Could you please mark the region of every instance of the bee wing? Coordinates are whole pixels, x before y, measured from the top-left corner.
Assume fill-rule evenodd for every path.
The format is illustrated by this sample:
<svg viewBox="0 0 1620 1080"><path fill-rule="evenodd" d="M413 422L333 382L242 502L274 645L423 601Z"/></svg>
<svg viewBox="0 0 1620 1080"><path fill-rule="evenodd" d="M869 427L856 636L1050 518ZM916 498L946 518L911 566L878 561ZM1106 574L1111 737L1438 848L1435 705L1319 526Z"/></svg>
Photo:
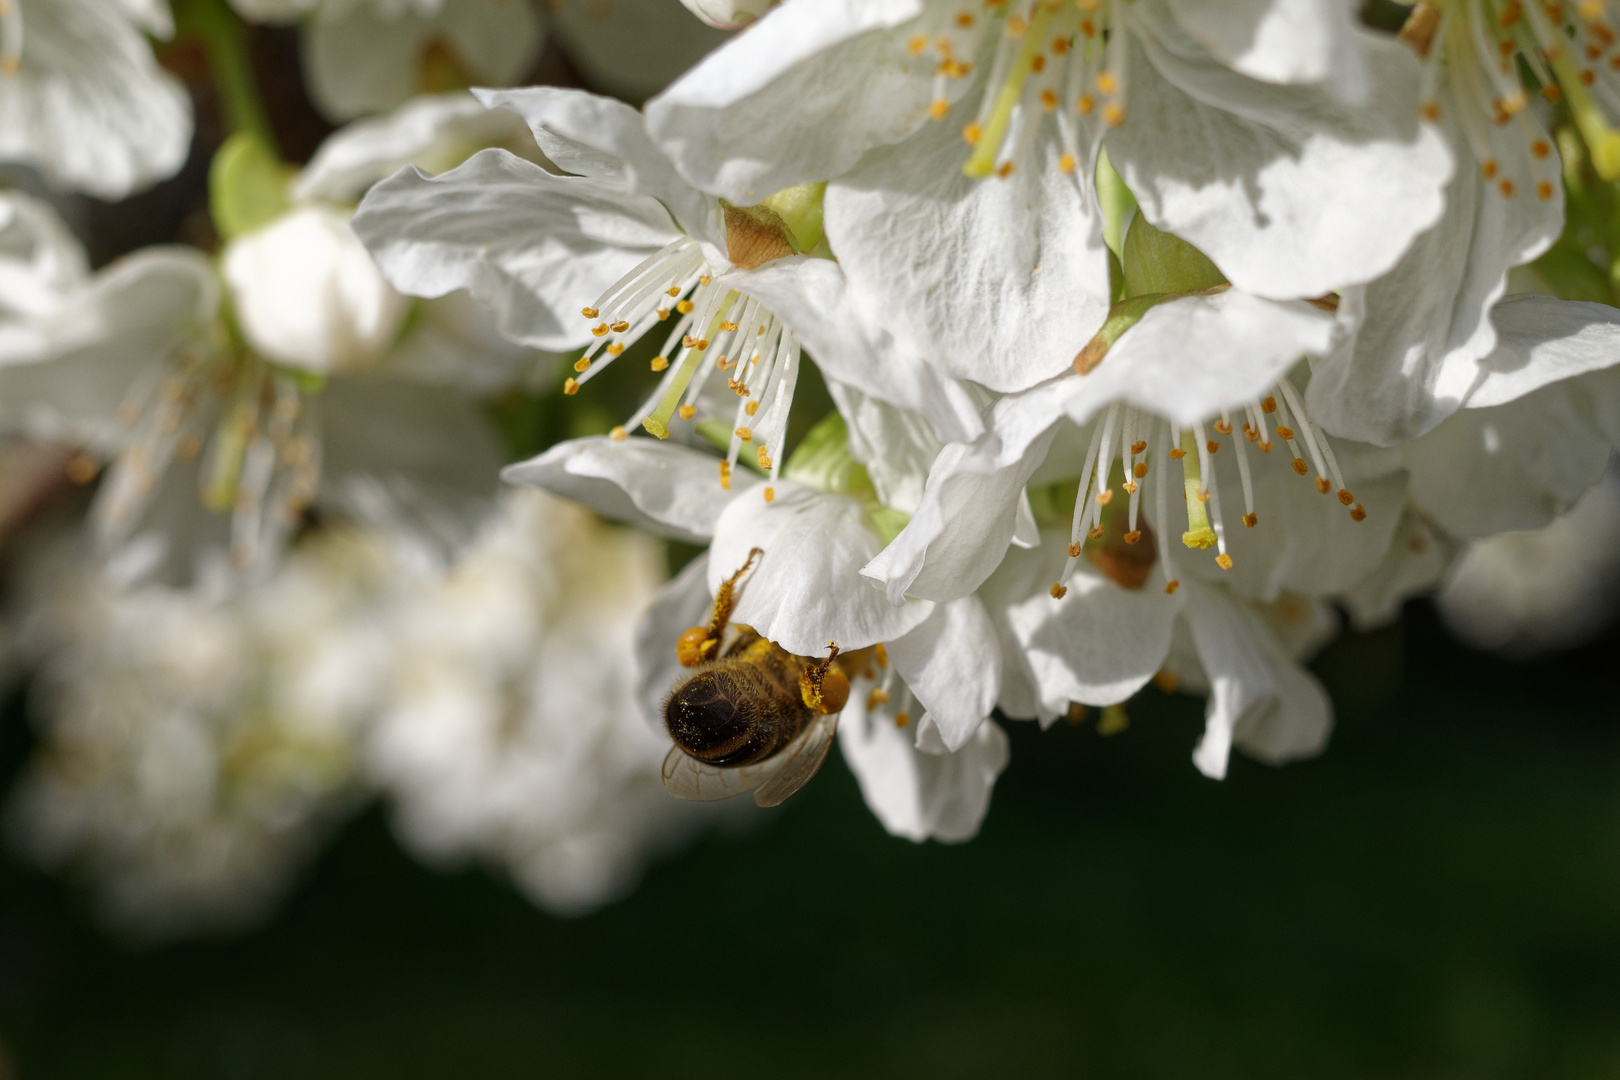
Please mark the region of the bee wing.
<svg viewBox="0 0 1620 1080"><path fill-rule="evenodd" d="M783 802L813 777L825 761L835 734L838 714L821 716L785 749L760 767L772 767L772 774L755 790L754 799L760 807L773 807Z"/></svg>
<svg viewBox="0 0 1620 1080"><path fill-rule="evenodd" d="M766 782L776 770L781 754L754 765L720 768L703 762L687 754L677 746L671 748L663 763L662 776L665 787L673 794L683 799L694 801L718 801L754 790Z"/></svg>

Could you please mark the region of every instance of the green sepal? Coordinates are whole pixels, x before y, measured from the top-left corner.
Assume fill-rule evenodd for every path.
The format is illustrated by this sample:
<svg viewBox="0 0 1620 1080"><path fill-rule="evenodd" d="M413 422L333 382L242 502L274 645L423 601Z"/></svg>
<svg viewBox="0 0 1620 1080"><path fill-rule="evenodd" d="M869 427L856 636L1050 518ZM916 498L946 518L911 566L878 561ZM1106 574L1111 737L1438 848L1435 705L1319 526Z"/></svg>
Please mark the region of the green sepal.
<svg viewBox="0 0 1620 1080"><path fill-rule="evenodd" d="M289 209L288 188L293 172L259 136L249 131L239 131L228 138L213 157L209 177L210 208L216 230L222 239L229 240L267 224Z"/></svg>
<svg viewBox="0 0 1620 1080"><path fill-rule="evenodd" d="M1177 299L1186 294L1169 292L1136 296L1113 305L1103 325L1074 358L1074 370L1079 374L1087 374L1098 365L1115 342L1157 305Z"/></svg>
<svg viewBox="0 0 1620 1080"><path fill-rule="evenodd" d="M826 186L825 181L798 185L781 190L763 200L760 204L775 212L790 232L796 250L806 254L820 245L824 235L823 212L823 199Z"/></svg>
<svg viewBox="0 0 1620 1080"><path fill-rule="evenodd" d="M1226 278L1209 258L1194 246L1175 236L1157 229L1139 215L1131 223L1124 240L1121 255L1124 277L1124 295L1125 299L1154 294L1196 292L1227 284Z"/></svg>

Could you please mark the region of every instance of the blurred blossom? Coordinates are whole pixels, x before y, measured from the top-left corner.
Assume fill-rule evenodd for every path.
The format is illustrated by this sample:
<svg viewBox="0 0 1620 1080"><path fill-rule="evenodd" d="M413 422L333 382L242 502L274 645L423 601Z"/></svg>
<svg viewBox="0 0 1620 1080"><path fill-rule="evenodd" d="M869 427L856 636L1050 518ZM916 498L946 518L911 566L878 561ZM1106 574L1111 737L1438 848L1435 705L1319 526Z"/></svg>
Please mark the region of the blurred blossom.
<svg viewBox="0 0 1620 1080"><path fill-rule="evenodd" d="M158 66L145 34L171 37L174 27L166 0L7 0L0 8L0 160L34 166L50 181L106 199L119 199L175 173L185 160L192 134L192 103L178 79Z"/></svg>
<svg viewBox="0 0 1620 1080"><path fill-rule="evenodd" d="M22 641L41 668L30 699L40 730L40 745L14 792L8 815L13 840L43 865L86 881L104 918L132 936L153 939L242 926L268 915L326 830L356 802L360 726L370 712L384 654L355 618L387 579L385 549L355 533L333 530L299 548L274 576L245 591L230 588L222 568L191 588L123 584L118 564L101 571L70 554L77 545L59 538L27 565Z"/></svg>
<svg viewBox="0 0 1620 1080"><path fill-rule="evenodd" d="M1504 532L1473 542L1462 552L1439 594L1439 609L1452 632L1473 646L1523 657L1568 648L1591 639L1608 625L1620 601L1620 477L1611 471L1606 479L1590 490L1570 511L1540 530Z"/></svg>
<svg viewBox="0 0 1620 1080"><path fill-rule="evenodd" d="M715 810L672 801L659 777L669 740L642 714L636 697L634 629L664 576L662 545L646 536L602 524L590 513L538 492L512 492L472 546L443 573L420 577L392 619L397 637L385 708L368 744L368 775L390 796L396 828L406 847L436 865L476 860L505 869L538 905L564 914L585 911L629 892L647 859L690 833Z"/></svg>

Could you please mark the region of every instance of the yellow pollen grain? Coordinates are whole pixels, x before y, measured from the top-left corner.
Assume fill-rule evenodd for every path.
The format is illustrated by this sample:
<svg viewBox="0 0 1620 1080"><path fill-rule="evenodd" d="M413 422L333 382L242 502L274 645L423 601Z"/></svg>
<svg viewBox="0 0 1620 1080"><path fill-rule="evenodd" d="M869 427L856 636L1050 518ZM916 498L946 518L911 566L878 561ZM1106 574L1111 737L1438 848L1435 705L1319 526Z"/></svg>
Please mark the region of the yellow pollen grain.
<svg viewBox="0 0 1620 1080"><path fill-rule="evenodd" d="M1097 31L1097 26L1094 20L1086 19L1080 23L1080 29L1083 36L1089 39L1095 38Z"/></svg>
<svg viewBox="0 0 1620 1080"><path fill-rule="evenodd" d="M998 177L1005 178L1011 175L1014 170L1014 162L1008 161L998 167L997 172Z"/></svg>
<svg viewBox="0 0 1620 1080"><path fill-rule="evenodd" d="M1077 167L1077 162L1073 155L1068 153L1063 153L1059 160L1059 165L1060 171L1066 174L1070 174L1074 172Z"/></svg>
<svg viewBox="0 0 1620 1080"><path fill-rule="evenodd" d="M957 15L954 20L956 26L963 29L971 29L975 24L975 18L971 12L962 12Z"/></svg>
<svg viewBox="0 0 1620 1080"><path fill-rule="evenodd" d="M1124 491L1128 494L1134 494L1138 489L1139 485L1133 480L1127 480L1122 486Z"/></svg>
<svg viewBox="0 0 1620 1080"><path fill-rule="evenodd" d="M1032 73L1038 74L1045 70L1046 60L1044 54L1037 54L1031 61L1031 67Z"/></svg>
<svg viewBox="0 0 1620 1080"><path fill-rule="evenodd" d="M903 728L909 725L910 719L910 713L902 711L896 713L894 720L896 727Z"/></svg>
<svg viewBox="0 0 1620 1080"><path fill-rule="evenodd" d="M621 425L615 425L610 432L610 437L613 441L618 442L624 441L628 438L628 434L625 428Z"/></svg>
<svg viewBox="0 0 1620 1080"><path fill-rule="evenodd" d="M1208 503L1210 496L1207 489L1201 489L1196 493L1197 500L1201 503Z"/></svg>
<svg viewBox="0 0 1620 1080"><path fill-rule="evenodd" d="M1554 83L1548 83L1542 89L1543 96L1548 102L1556 104L1561 100L1562 92L1560 88Z"/></svg>
<svg viewBox="0 0 1620 1080"><path fill-rule="evenodd" d="M1054 583L1048 591L1053 599L1062 599L1066 594L1067 588L1060 583Z"/></svg>
<svg viewBox="0 0 1620 1080"><path fill-rule="evenodd" d="M1067 54L1070 48L1070 44L1068 38L1058 37L1052 40L1049 46L1051 52L1055 55L1062 56Z"/></svg>
<svg viewBox="0 0 1620 1080"><path fill-rule="evenodd" d="M1213 429L1220 434L1226 435L1231 433L1233 429L1230 422L1223 420L1213 422ZM1140 453L1141 451L1137 449L1133 446L1132 453ZM1139 444L1145 448L1145 443Z"/></svg>
<svg viewBox="0 0 1620 1080"><path fill-rule="evenodd" d="M928 47L928 40L926 36L919 35L912 38L907 45L907 51L912 55L921 55Z"/></svg>
<svg viewBox="0 0 1620 1080"><path fill-rule="evenodd" d="M1590 87L1595 83L1595 73L1590 69L1583 69L1579 75L1579 81L1583 86Z"/></svg>
<svg viewBox="0 0 1620 1080"><path fill-rule="evenodd" d="M667 321L671 313L670 309L661 307L655 310L655 315L660 322Z"/></svg>
<svg viewBox="0 0 1620 1080"><path fill-rule="evenodd" d="M670 362L667 357L657 356L652 359L650 365L652 371L657 372L661 372L665 370L669 367Z"/></svg>
<svg viewBox="0 0 1620 1080"><path fill-rule="evenodd" d="M672 297L680 296L681 290L679 286L671 286L666 290L668 295Z"/></svg>
<svg viewBox="0 0 1620 1080"><path fill-rule="evenodd" d="M678 412L681 418L685 420L691 420L695 414L695 407L691 405L683 405L678 408Z"/></svg>
<svg viewBox="0 0 1620 1080"><path fill-rule="evenodd" d="M1119 127L1125 120L1125 110L1121 105L1112 102L1105 106L1102 113L1105 124L1111 127Z"/></svg>
<svg viewBox="0 0 1620 1080"><path fill-rule="evenodd" d="M565 395L571 396L577 394L579 387L578 382L571 377L565 380L563 391Z"/></svg>

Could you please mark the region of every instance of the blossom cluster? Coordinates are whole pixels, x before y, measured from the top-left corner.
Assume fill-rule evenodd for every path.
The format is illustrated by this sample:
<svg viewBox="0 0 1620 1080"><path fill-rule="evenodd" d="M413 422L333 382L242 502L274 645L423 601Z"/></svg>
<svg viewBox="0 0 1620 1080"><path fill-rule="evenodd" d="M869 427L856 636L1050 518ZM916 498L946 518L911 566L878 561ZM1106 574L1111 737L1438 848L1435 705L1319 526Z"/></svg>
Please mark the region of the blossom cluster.
<svg viewBox="0 0 1620 1080"><path fill-rule="evenodd" d="M663 791L688 766L728 793L792 772L782 756L737 766L671 746L665 702L687 674L683 632L709 624L715 653L747 639L805 671L802 707L830 714L793 743L831 732L882 827L912 840L972 838L1010 757L1005 724L1098 716L1109 732L1148 685L1207 699L1193 765L1220 779L1234 750L1277 764L1323 751L1333 705L1304 663L1341 628L1391 621L1407 599L1445 586L1445 608L1499 647L1611 583L1613 557L1592 554L1570 575L1514 576L1569 536L1615 536L1610 458L1620 439L1620 253L1607 248L1620 212L1620 14L1601 1L1425 0L1375 25L1338 0L613 0L412 0L7 0L0 0L0 158L28 168L0 201L0 422L12 438L8 519L37 519L11 604L16 656L37 668L43 744L11 812L22 842L50 864L86 866L117 914L147 924L264 908L319 828L369 790L388 795L404 842L428 860L479 856L504 866L543 904L574 911L623 891L642 857L709 818ZM227 132L208 164L209 242L148 247L92 270L62 189L116 200L177 172L192 138L192 100L149 43L169 36L201 43ZM338 127L302 167L283 160L242 47L245 23L298 24L308 98ZM544 46L593 88L527 85ZM658 538L701 552L668 580ZM837 662L848 702L826 704L818 680Z"/></svg>

